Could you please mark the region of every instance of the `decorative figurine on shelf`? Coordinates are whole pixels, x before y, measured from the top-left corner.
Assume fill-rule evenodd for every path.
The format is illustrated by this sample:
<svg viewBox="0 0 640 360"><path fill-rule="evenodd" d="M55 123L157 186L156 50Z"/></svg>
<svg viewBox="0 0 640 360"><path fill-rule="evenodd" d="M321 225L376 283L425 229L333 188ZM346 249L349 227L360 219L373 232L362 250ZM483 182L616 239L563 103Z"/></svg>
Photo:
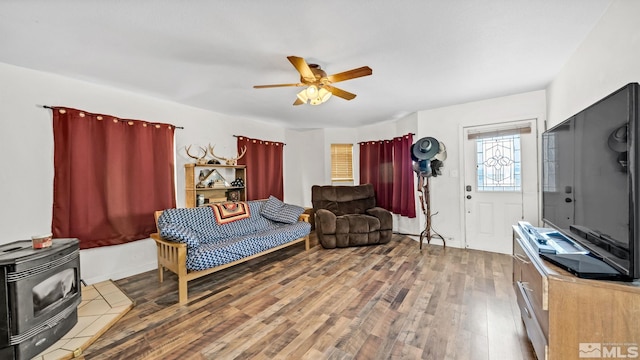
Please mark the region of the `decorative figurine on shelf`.
<svg viewBox="0 0 640 360"><path fill-rule="evenodd" d="M207 178L209 182L208 187L215 188L223 188L230 187L230 185L222 175L215 169L207 176Z"/></svg>
<svg viewBox="0 0 640 360"><path fill-rule="evenodd" d="M211 187L214 188L226 188L225 181L222 179L217 179L215 180L214 180Z"/></svg>
<svg viewBox="0 0 640 360"><path fill-rule="evenodd" d="M237 155L237 157L233 158L227 158L218 156L214 154L214 150L215 145L213 146L212 147L209 143L209 151L212 157L219 159L224 161L226 165L233 165L233 166L237 165L237 160L238 160L244 156L247 150L246 146L243 147L241 154Z"/></svg>
<svg viewBox="0 0 640 360"><path fill-rule="evenodd" d="M207 186L205 182L208 176L209 171L207 170L201 170L198 178L199 182L196 184L196 188L204 188Z"/></svg>
<svg viewBox="0 0 640 360"><path fill-rule="evenodd" d="M240 187L240 188L244 187L244 180L242 178L238 178L231 182L231 186L234 187Z"/></svg>
<svg viewBox="0 0 640 360"><path fill-rule="evenodd" d="M190 153L191 146L190 144L187 148L186 146L186 152L188 156L196 160L196 164L199 165L203 165L207 164L207 158L206 160L207 153L207 149L199 146L199 150L202 150L205 154L201 156L195 156L191 154Z"/></svg>
<svg viewBox="0 0 640 360"><path fill-rule="evenodd" d="M235 202L240 201L240 191L236 190L229 190L227 193L227 200L229 201L233 201Z"/></svg>

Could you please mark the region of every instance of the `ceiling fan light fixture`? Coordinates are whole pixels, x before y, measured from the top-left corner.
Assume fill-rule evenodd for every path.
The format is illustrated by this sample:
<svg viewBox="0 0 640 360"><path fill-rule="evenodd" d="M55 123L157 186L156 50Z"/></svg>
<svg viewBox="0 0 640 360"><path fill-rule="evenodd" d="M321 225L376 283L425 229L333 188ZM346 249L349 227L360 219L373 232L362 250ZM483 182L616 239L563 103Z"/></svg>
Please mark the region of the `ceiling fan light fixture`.
<svg viewBox="0 0 640 360"><path fill-rule="evenodd" d="M372 70L368 65L327 76L326 72L317 64L308 64L303 57L289 56L287 58L296 69L300 76L300 83L295 83L264 85L254 85L254 88L297 87L307 87L297 94L297 98L293 104L295 106L305 104L318 105L325 102L334 95L345 100L353 100L357 95L333 86L333 83L341 82L347 80L372 75Z"/></svg>
<svg viewBox="0 0 640 360"><path fill-rule="evenodd" d="M306 92L307 98L310 100L314 100L318 98L318 87L315 85L311 85L307 87Z"/></svg>
<svg viewBox="0 0 640 360"><path fill-rule="evenodd" d="M304 89L298 93L297 94L297 98L304 103L307 103L309 99L307 95L307 91L308 90Z"/></svg>
<svg viewBox="0 0 640 360"><path fill-rule="evenodd" d="M310 102L311 105L318 105L323 103L329 100L329 99L332 95L332 93L326 89L322 87L318 90L318 96L316 99L312 99Z"/></svg>
<svg viewBox="0 0 640 360"><path fill-rule="evenodd" d="M322 87L318 87L315 85L310 85L310 86L297 93L297 98L303 103L313 105L318 105L323 103L327 101L332 95L332 93L326 89Z"/></svg>

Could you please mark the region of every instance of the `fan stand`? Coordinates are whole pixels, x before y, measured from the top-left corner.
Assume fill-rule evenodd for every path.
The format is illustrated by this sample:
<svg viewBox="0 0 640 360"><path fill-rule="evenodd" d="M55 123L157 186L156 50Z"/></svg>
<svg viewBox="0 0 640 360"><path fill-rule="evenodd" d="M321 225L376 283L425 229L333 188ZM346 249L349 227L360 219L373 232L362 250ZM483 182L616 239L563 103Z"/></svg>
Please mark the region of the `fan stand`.
<svg viewBox="0 0 640 360"><path fill-rule="evenodd" d="M425 229L421 232L420 237L420 249L422 249L423 243L423 239L426 237L428 245L433 237L440 238L443 242L443 247L446 248L446 242L443 236L439 234L431 229L431 220L430 197L430 176L418 175L418 190L421 194L420 193L420 198L422 210L426 218L426 222Z"/></svg>

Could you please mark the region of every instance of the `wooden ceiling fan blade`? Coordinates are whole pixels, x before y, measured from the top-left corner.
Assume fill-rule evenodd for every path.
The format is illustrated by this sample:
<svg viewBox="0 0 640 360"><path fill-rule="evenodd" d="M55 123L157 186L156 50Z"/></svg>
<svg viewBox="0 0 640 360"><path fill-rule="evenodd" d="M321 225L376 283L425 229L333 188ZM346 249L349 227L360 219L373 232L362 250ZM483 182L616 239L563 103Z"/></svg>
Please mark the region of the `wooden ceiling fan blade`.
<svg viewBox="0 0 640 360"><path fill-rule="evenodd" d="M308 82L315 82L316 78L314 73L304 59L304 58L293 56L287 56L288 59L297 70L300 74L303 79Z"/></svg>
<svg viewBox="0 0 640 360"><path fill-rule="evenodd" d="M341 89L329 85L325 85L322 87L326 89L329 91L334 95L342 98L346 100L351 100L355 98L356 94L351 93Z"/></svg>
<svg viewBox="0 0 640 360"><path fill-rule="evenodd" d="M360 77L372 75L372 69L366 65L362 67L358 68L339 73L328 76L328 80L332 83L343 81Z"/></svg>
<svg viewBox="0 0 640 360"><path fill-rule="evenodd" d="M306 103L301 100L302 99L297 98L295 102L293 104L294 106L299 105L305 104Z"/></svg>
<svg viewBox="0 0 640 360"><path fill-rule="evenodd" d="M304 84L300 83L295 83L293 84L282 84L262 85L255 85L252 87L258 89L262 88L266 88L285 87L298 87L305 86Z"/></svg>

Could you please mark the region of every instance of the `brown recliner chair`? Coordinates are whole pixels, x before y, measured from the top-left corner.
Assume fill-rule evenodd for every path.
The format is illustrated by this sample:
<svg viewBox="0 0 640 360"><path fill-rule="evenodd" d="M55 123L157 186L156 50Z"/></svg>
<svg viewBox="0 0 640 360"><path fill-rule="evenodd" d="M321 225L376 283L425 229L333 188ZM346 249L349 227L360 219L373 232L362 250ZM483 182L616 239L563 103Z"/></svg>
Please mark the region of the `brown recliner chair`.
<svg viewBox="0 0 640 360"><path fill-rule="evenodd" d="M345 247L388 243L391 239L393 222L391 212L385 209L376 206L373 184L365 184L354 186L312 186L312 202L315 214L315 228L320 244L325 248Z"/></svg>

